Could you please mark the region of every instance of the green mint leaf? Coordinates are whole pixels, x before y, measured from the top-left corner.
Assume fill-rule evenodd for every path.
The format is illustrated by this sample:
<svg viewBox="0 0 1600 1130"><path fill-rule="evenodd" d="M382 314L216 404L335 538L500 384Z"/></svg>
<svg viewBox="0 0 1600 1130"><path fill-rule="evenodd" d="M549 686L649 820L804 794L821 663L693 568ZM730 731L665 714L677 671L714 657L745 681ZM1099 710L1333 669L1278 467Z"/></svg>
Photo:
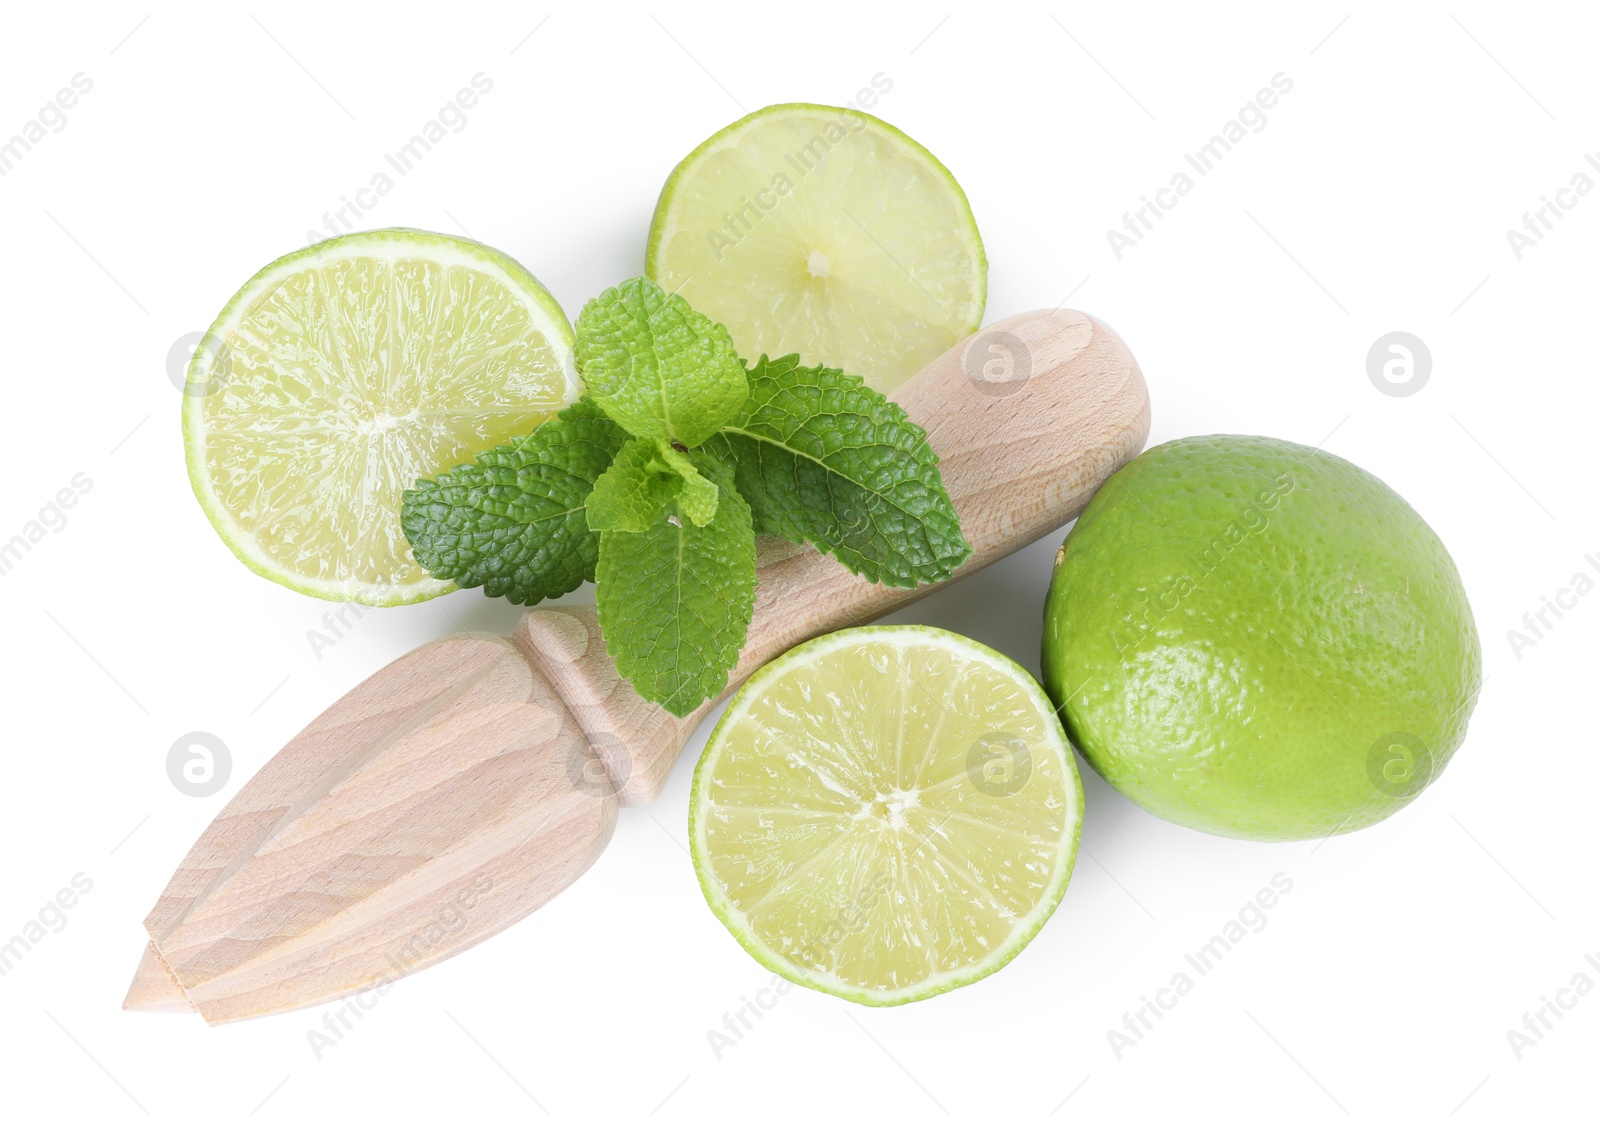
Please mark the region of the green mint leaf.
<svg viewBox="0 0 1600 1130"><path fill-rule="evenodd" d="M660 519L679 492L681 482L660 457L656 440L631 439L625 444L609 468L599 476L587 501L587 519L589 527L595 531L644 532Z"/></svg>
<svg viewBox="0 0 1600 1130"><path fill-rule="evenodd" d="M608 470L598 478L587 502L587 519L591 530L641 533L653 525L676 499L682 506L682 513L697 526L707 525L716 514L719 492L715 484L701 475L690 458L661 440L628 440Z"/></svg>
<svg viewBox="0 0 1600 1130"><path fill-rule="evenodd" d="M636 692L682 718L723 688L744 642L752 614L756 580L754 531L749 507L735 489L732 469L715 456L699 451L688 454L697 472L717 487L720 498L713 520L701 527L686 519L677 500L649 529L637 533L608 530L601 533L596 592L599 620L607 649Z"/></svg>
<svg viewBox="0 0 1600 1130"><path fill-rule="evenodd" d="M585 502L595 482L626 441L626 433L585 398L529 434L478 454L475 460L432 479L422 479L402 497L401 522L417 561L433 575L526 605L566 593L594 577L599 542L585 519Z"/></svg>
<svg viewBox="0 0 1600 1130"><path fill-rule="evenodd" d="M648 278L633 278L587 302L577 322L577 361L589 395L608 415L635 437L679 442L692 447L699 445L737 415L747 396L745 370L726 328L694 310L680 295L670 295Z"/></svg>
<svg viewBox="0 0 1600 1130"><path fill-rule="evenodd" d="M749 372L750 394L740 418L705 446L735 464L737 488L750 505L757 532L811 544L873 582L907 588L948 579L971 553L937 468L938 459L922 430L895 403L839 369L799 367L796 354L771 361L763 356Z"/></svg>
<svg viewBox="0 0 1600 1130"><path fill-rule="evenodd" d="M681 476L682 482L678 497L683 509L683 514L698 526L705 526L713 520L718 508L719 490L715 483L701 475L688 455L675 449L668 444L660 443L660 453L665 462Z"/></svg>

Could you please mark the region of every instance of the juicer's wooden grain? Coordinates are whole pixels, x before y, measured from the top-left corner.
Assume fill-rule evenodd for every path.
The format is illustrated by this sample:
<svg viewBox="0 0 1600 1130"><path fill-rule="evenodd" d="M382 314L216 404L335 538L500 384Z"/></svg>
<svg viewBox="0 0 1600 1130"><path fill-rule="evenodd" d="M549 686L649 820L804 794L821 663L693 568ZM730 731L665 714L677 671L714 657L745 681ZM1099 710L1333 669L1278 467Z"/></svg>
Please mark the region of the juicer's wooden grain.
<svg viewBox="0 0 1600 1130"><path fill-rule="evenodd" d="M211 1023L275 1012L379 986L465 949L540 906L591 864L615 827L616 802L609 788L574 788L574 781L604 780L579 730L506 639L466 636L429 643L381 670L309 724L237 794L191 849L145 923L152 940L125 1007L197 1010Z"/></svg>
<svg viewBox="0 0 1600 1130"><path fill-rule="evenodd" d="M372 990L469 947L532 912L588 868L611 837L618 804L645 804L657 795L687 737L714 703L681 720L634 694L605 653L593 608L539 608L525 615L512 638L461 636L423 646L378 672L315 719L246 784L194 845L145 922L151 938L124 1007L143 1010L194 1010L213 1023L284 1011ZM940 357L894 393L912 418L926 428L973 554L963 576L1055 529L1077 514L1108 476L1140 451L1149 428L1149 403L1139 367L1114 331L1089 316L1069 311L1038 311L997 322ZM877 617L936 588L901 590L868 584L810 548L763 541L753 626L727 690L801 640ZM998 385L973 377L996 358L1026 379Z"/></svg>

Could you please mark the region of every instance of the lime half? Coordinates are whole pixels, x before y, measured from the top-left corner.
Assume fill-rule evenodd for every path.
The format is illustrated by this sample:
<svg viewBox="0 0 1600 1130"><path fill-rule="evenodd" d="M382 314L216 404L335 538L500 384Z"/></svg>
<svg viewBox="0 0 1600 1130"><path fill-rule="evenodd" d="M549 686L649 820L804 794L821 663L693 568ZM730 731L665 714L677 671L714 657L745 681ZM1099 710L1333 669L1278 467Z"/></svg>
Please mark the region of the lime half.
<svg viewBox="0 0 1600 1130"><path fill-rule="evenodd" d="M969 639L931 627L886 626L848 629L802 645L757 672L734 697L708 743L692 781L690 809L691 850L699 881L713 911L757 961L794 982L866 1005L893 1005L921 999L983 978L1009 962L1037 932L1063 896L1075 857L1081 824L1082 790L1062 727L1039 685L1018 664Z"/></svg>
<svg viewBox="0 0 1600 1130"><path fill-rule="evenodd" d="M986 258L967 198L950 172L926 149L890 125L858 110L790 103L759 110L712 136L678 165L661 192L649 238L645 271L660 284L726 326L746 359L800 353L803 363L840 367L887 392L980 326L986 295Z"/></svg>
<svg viewBox="0 0 1600 1130"><path fill-rule="evenodd" d="M579 396L570 325L557 302L528 271L508 257L473 241L394 228L330 239L276 260L244 285L219 316L189 365L182 421L190 479L203 509L232 551L255 572L308 595L378 605L410 604L452 590L453 584L429 576L414 560L400 522L401 494L420 477L435 475L543 422Z"/></svg>

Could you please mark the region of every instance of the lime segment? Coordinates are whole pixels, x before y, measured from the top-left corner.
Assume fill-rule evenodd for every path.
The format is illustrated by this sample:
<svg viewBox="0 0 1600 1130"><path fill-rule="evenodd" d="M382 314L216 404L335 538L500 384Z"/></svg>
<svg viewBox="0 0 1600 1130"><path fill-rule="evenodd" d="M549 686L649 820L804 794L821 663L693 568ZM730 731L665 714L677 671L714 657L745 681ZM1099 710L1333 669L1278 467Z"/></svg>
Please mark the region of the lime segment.
<svg viewBox="0 0 1600 1130"><path fill-rule="evenodd" d="M400 495L420 477L436 474L534 427L577 398L579 387L573 360L573 332L558 304L527 270L497 251L464 239L394 228L328 240L277 260L247 282L218 318L190 366L182 415L190 478L204 510L230 548L254 571L311 596L381 605L410 603L448 592L454 585L431 577L415 562L400 524Z"/></svg>
<svg viewBox="0 0 1600 1130"><path fill-rule="evenodd" d="M950 173L923 147L886 123L859 111L793 103L759 110L714 135L679 164L662 191L651 230L646 267L650 277L728 327L746 360L799 352L803 364L840 367L887 392L979 326L985 304L987 260L966 196Z"/></svg>
<svg viewBox="0 0 1600 1130"><path fill-rule="evenodd" d="M714 912L756 960L791 980L863 1004L888 1005L917 1000L988 976L1019 953L1060 901L1072 869L1081 823L1081 788L1064 733L1043 691L1021 667L980 644L937 628L897 626L849 629L803 645L759 671L735 696L708 743L693 779L690 814L691 850L701 885Z"/></svg>

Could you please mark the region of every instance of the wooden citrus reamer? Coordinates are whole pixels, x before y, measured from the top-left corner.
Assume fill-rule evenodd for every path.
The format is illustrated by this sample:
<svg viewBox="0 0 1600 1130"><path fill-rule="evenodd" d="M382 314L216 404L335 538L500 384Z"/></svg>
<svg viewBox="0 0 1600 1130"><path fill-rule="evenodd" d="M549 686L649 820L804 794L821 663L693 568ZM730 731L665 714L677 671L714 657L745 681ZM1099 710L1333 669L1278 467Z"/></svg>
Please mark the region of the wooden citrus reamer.
<svg viewBox="0 0 1600 1130"><path fill-rule="evenodd" d="M511 637L460 635L424 645L377 672L312 721L241 789L191 848L145 922L151 939L123 1007L199 1013L212 1024L317 1004L372 988L465 950L537 909L586 870L610 839L619 805L647 804L657 796L684 742L714 703L681 720L636 696L605 653L593 608L552 607L529 610ZM897 390L894 397L926 431L973 554L958 573L966 576L1075 517L1108 476L1142 449L1150 421L1147 393L1138 365L1115 332L1086 314L1040 310L1002 320L950 349ZM811 548L763 540L753 621L729 691L761 665L806 638L877 617L933 589L895 589L867 583ZM1011 355L1009 381L985 381L983 367Z"/></svg>

